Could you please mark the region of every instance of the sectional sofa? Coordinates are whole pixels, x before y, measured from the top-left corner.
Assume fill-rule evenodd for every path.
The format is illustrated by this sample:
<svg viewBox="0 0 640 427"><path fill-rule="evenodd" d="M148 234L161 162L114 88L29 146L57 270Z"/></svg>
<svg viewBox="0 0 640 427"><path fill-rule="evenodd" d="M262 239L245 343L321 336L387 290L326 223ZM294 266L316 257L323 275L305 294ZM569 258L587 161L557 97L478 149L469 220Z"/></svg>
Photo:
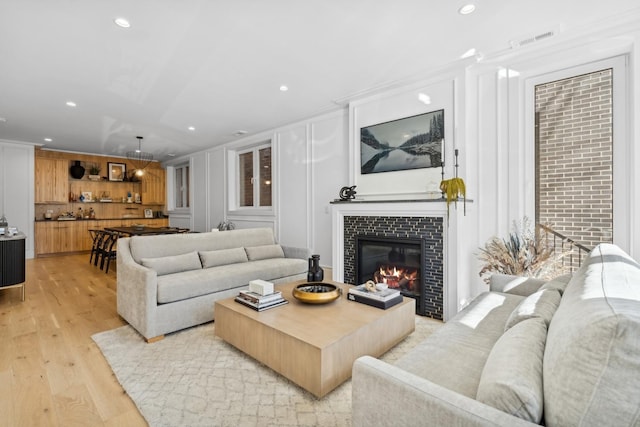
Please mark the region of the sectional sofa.
<svg viewBox="0 0 640 427"><path fill-rule="evenodd" d="M239 290L247 287L250 280L261 279L276 283L298 280L306 278L310 253L308 249L283 246L276 243L272 228L256 228L228 231L150 236L136 236L118 239L117 254L117 312L149 342L162 338L165 334L214 320L214 302L219 299L235 296Z"/></svg>
<svg viewBox="0 0 640 427"><path fill-rule="evenodd" d="M392 365L368 356L357 359L354 364L352 382L353 426L535 426L640 426L640 266L617 246L602 243L592 251L576 273L547 282L510 276L493 276L490 290L480 295L450 321Z"/></svg>

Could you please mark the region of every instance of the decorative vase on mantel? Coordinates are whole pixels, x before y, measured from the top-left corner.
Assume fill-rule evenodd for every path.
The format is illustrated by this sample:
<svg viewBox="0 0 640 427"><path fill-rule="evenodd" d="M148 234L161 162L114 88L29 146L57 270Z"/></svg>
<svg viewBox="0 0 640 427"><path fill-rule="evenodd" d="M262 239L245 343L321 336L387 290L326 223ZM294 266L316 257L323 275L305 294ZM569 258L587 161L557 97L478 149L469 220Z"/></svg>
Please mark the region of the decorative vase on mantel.
<svg viewBox="0 0 640 427"><path fill-rule="evenodd" d="M75 160L73 165L70 168L70 174L72 178L77 179L82 179L84 175L85 169L81 164L81 162L77 160Z"/></svg>

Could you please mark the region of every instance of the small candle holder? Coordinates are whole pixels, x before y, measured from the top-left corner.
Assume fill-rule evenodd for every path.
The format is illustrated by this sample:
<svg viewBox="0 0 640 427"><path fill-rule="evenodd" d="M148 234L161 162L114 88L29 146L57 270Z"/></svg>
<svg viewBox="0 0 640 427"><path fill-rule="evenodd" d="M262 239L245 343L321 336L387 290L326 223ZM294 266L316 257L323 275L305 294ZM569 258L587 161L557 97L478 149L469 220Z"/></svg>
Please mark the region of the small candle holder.
<svg viewBox="0 0 640 427"><path fill-rule="evenodd" d="M441 163L441 182L444 181L445 169L445 165L443 160ZM441 195L442 199L445 199L446 195L444 191L441 190Z"/></svg>

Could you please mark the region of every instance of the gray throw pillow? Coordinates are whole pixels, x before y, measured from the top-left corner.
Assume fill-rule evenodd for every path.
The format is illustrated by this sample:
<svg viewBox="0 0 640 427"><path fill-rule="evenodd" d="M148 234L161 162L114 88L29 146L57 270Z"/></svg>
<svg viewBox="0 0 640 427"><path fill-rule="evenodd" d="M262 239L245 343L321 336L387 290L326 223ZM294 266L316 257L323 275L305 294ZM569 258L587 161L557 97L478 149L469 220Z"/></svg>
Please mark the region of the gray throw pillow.
<svg viewBox="0 0 640 427"><path fill-rule="evenodd" d="M571 274L564 274L566 275L559 276L547 282L539 288L540 290L547 289L553 289L558 291L562 295L564 291L572 276Z"/></svg>
<svg viewBox="0 0 640 427"><path fill-rule="evenodd" d="M554 289L546 289L538 291L522 300L519 305L515 308L506 321L504 329L505 331L512 327L516 324L526 319L533 318L542 318L545 322L547 328L554 314L557 309L561 299L560 293Z"/></svg>
<svg viewBox="0 0 640 427"><path fill-rule="evenodd" d="M244 248L246 252L248 259L251 261L266 259L279 258L284 258L284 253L281 246L277 244L267 245L249 247Z"/></svg>
<svg viewBox="0 0 640 427"><path fill-rule="evenodd" d="M224 265L247 262L248 260L247 255L244 248L239 248L211 251L203 251L199 252L200 259L202 264L202 268L209 268Z"/></svg>
<svg viewBox="0 0 640 427"><path fill-rule="evenodd" d="M476 397L477 400L509 414L534 423L539 424L542 418L543 410L543 396L542 369L547 330L544 320L537 318L531 318L523 321L515 325L504 333L494 345L485 364L480 380Z"/></svg>
<svg viewBox="0 0 640 427"><path fill-rule="evenodd" d="M142 265L156 271L158 276L192 270L201 269L202 267L198 253L196 251L185 254L165 257L151 258L143 258L141 261Z"/></svg>

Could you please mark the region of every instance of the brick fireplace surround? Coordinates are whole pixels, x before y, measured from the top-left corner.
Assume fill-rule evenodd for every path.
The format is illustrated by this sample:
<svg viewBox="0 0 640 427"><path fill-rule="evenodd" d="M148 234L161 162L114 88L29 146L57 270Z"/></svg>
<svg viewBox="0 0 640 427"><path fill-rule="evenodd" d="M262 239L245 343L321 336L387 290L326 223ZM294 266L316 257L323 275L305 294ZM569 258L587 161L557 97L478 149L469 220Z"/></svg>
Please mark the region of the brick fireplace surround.
<svg viewBox="0 0 640 427"><path fill-rule="evenodd" d="M356 246L356 236L383 237L400 239L405 238L412 238L425 240L425 252L423 256L425 260L425 271L421 272L420 296L416 304L418 314L442 320L443 300L443 218L437 217L378 216L367 216L352 215L344 217L344 269L344 283L354 283L357 275L355 270Z"/></svg>
<svg viewBox="0 0 640 427"><path fill-rule="evenodd" d="M449 227L447 226L446 207L442 201L353 201L332 203L333 268L333 280L353 284L356 274L354 270L356 252L355 241L356 235L363 235L387 237L400 237L425 239L425 250L426 270L422 279L425 283L423 298L424 315L437 319L446 320L456 312L457 300L456 286L449 286L448 277L456 277L449 270L451 259L455 256L448 244Z"/></svg>

